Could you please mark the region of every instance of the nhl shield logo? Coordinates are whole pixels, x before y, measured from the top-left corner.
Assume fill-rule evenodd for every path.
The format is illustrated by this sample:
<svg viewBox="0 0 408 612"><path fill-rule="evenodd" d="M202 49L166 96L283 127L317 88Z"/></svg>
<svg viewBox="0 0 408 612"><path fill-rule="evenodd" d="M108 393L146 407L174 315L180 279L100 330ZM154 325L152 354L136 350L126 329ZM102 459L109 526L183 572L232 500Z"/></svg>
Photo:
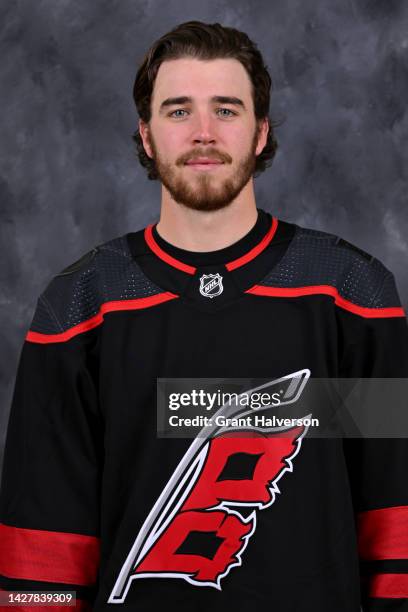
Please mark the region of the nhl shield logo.
<svg viewBox="0 0 408 612"><path fill-rule="evenodd" d="M216 274L203 274L200 279L200 285L199 289L201 294L205 297L213 298L221 294L223 290L222 280L222 276L218 273Z"/></svg>

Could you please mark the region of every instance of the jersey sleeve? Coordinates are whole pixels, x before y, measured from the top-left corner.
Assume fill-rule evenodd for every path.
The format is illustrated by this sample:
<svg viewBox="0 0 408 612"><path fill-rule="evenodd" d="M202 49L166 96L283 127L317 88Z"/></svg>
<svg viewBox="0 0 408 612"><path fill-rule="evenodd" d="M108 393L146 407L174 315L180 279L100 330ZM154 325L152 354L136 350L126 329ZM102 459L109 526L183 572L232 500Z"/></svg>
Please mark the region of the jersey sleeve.
<svg viewBox="0 0 408 612"><path fill-rule="evenodd" d="M75 326L75 311L70 311L71 323L62 319L58 306L66 297L67 279L55 278L38 300L34 316L20 353L6 437L0 495L0 589L7 592L28 591L60 593L75 590L77 603L70 610L89 610L96 591L100 552L100 502L103 424L99 413L96 354L98 329ZM26 610L26 606L13 605L13 609ZM58 606L50 606L50 610L60 610Z"/></svg>
<svg viewBox="0 0 408 612"><path fill-rule="evenodd" d="M401 612L408 609L408 440L405 433L405 437L375 437L345 438L343 441L355 513L361 584L361 603L363 612ZM402 306L393 274L381 264L383 274L370 308L360 309L359 314L345 311L341 314L344 346L341 373L342 377L363 378L408 378L408 326L405 312ZM384 421L388 417L384 406Z"/></svg>

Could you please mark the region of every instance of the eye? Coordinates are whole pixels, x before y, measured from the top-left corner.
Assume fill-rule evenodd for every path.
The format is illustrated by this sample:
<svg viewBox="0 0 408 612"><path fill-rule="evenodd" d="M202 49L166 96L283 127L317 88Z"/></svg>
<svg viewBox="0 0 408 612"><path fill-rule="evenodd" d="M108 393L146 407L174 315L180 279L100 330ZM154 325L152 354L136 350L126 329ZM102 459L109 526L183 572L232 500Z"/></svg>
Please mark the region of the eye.
<svg viewBox="0 0 408 612"><path fill-rule="evenodd" d="M183 109L176 109L176 110L170 113L169 114L170 117L174 116L174 113L179 112L187 112Z"/></svg>
<svg viewBox="0 0 408 612"><path fill-rule="evenodd" d="M217 110L226 111L231 114L229 115L225 115L228 116L232 116L238 114L234 112L229 109L225 108L221 108Z"/></svg>

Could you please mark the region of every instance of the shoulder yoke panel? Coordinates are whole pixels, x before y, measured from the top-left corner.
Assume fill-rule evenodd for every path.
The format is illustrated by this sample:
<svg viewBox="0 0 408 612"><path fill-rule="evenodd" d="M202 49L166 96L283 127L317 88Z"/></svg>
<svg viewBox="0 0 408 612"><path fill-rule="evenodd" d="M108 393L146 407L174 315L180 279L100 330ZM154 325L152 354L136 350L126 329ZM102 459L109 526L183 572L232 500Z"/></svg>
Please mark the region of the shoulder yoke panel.
<svg viewBox="0 0 408 612"><path fill-rule="evenodd" d="M396 289L392 273L384 265L381 261L338 236L322 231L296 226L296 231L292 241L284 256L277 266L257 284L261 286L289 288L317 286L331 286L335 288L341 297L361 307L380 308L398 306L400 302Z"/></svg>
<svg viewBox="0 0 408 612"><path fill-rule="evenodd" d="M95 247L54 277L40 296L30 330L42 334L60 334L91 319L100 313L102 305L114 302L154 297L164 291L147 278L133 258L129 250L126 238L121 236Z"/></svg>

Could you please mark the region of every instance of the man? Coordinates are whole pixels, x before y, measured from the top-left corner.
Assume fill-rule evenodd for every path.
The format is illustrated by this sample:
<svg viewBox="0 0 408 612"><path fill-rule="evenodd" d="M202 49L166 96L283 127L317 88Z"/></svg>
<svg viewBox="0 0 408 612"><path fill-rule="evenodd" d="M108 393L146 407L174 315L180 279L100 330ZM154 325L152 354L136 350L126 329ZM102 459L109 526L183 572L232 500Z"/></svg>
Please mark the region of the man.
<svg viewBox="0 0 408 612"><path fill-rule="evenodd" d="M405 378L408 374L408 327L392 274L379 260L338 237L281 220L256 207L252 177L266 168L276 149L268 113L270 80L259 52L244 33L219 25L188 21L154 43L139 70L133 92L141 120L135 137L140 160L150 177L162 181L160 222L101 244L52 279L41 295L21 353L8 429L0 504L2 554L0 564L3 590L76 591L76 609L109 610L114 603L124 610L240 610L254 609L345 612L399 610L408 605L408 491L405 474L408 446L404 439L315 439L305 421L280 427L251 420L254 411L222 401L213 409L219 387L253 399L256 391L271 391L281 401L280 414L303 417L298 401L309 378ZM200 427L191 427L192 437L174 435L174 428L193 421L193 407ZM272 415L270 401L255 416Z"/></svg>

